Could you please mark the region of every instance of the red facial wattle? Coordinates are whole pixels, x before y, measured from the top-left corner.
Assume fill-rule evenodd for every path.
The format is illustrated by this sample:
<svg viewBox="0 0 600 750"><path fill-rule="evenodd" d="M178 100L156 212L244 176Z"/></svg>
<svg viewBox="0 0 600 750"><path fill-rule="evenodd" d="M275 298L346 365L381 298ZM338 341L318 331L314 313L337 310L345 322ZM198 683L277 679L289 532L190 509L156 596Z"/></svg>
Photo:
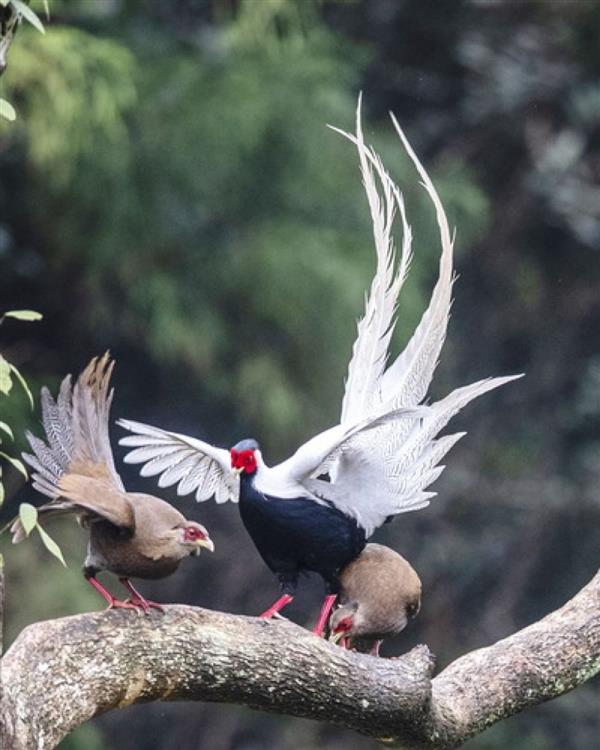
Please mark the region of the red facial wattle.
<svg viewBox="0 0 600 750"><path fill-rule="evenodd" d="M338 623L332 631L337 634L340 633L347 633L352 630L353 625L353 621L351 617L345 617Z"/></svg>
<svg viewBox="0 0 600 750"><path fill-rule="evenodd" d="M234 469L240 469L244 472L251 474L257 470L257 462L255 452L254 450L244 450L238 451L234 449L230 449L231 461L231 467Z"/></svg>
<svg viewBox="0 0 600 750"><path fill-rule="evenodd" d="M187 527L184 531L184 542L195 542L202 539L206 539L206 535L201 530L194 527Z"/></svg>

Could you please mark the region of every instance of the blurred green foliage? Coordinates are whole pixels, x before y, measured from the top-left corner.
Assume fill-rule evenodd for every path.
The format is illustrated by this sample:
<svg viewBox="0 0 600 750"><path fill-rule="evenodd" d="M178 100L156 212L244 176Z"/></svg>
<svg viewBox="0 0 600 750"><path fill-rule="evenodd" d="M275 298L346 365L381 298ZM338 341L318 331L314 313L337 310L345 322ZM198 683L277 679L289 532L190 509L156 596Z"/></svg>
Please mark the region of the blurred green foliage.
<svg viewBox="0 0 600 750"><path fill-rule="evenodd" d="M46 35L22 27L2 80L20 115L15 124L0 124L0 290L4 308L33 306L46 316L34 330L7 332L6 352L35 385L55 386L109 346L117 359L114 416L137 418L228 445L249 434L261 439L268 462L283 458L302 440L336 420L347 361L374 263L369 220L353 146L325 128L326 122L352 129L357 90L364 88L366 133L406 195L416 257L401 302L396 351L417 323L435 278L439 247L433 212L386 119L392 108L430 171L458 233L456 299L449 336L433 389L436 396L481 376L527 370L527 379L469 409L459 421L471 434L452 452L436 505L387 526L377 539L398 548L413 561L425 581L424 611L392 651L426 640L444 663L457 655L508 634L562 603L598 566L592 532L599 522L600 426L598 324L600 222L597 212L600 110L597 82L600 62L592 41L600 30L600 14L594 3L441 4L419 0L362 0L356 3L279 0L141 2L137 0L55 0ZM367 748L370 741L323 726L257 715L235 708L160 705L115 712L65 740L64 750L128 746L146 750L196 747ZM275 589L241 528L235 508L179 502L209 526L218 546L213 558L147 590L155 596L248 613L258 612ZM58 522L52 528L70 566L47 565L40 542L8 549L7 642L28 622L101 606L77 571L86 541L74 526ZM586 749L593 745L597 690L591 686L499 726L469 744L471 748ZM40 431L25 402L11 399L9 420L20 448L25 426ZM38 502L15 474L8 476L7 516L20 501ZM312 607L309 593L291 615L305 622ZM131 487L150 487L122 470Z"/></svg>
<svg viewBox="0 0 600 750"><path fill-rule="evenodd" d="M44 25L35 11L30 5L30 0L0 0L0 76L4 71L6 64L6 58L18 29L24 24L29 24L39 32L45 34ZM9 122L14 122L17 116L16 110L10 102L0 96L0 121L5 120ZM49 17L49 9L48 0L42 0L46 16Z"/></svg>

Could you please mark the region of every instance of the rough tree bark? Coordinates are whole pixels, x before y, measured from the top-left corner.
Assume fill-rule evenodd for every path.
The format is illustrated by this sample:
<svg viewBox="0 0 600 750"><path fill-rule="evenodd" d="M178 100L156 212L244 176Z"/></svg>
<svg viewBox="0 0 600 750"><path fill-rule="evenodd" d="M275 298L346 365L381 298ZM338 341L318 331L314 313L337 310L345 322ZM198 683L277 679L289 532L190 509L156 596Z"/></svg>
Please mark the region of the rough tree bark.
<svg viewBox="0 0 600 750"><path fill-rule="evenodd" d="M0 662L2 689L0 712L3 746L15 750L50 750L73 728L96 715L137 702L157 700L196 700L240 703L259 709L337 723L371 736L391 746L422 750L438 750L459 747L464 741L499 720L572 689L600 671L600 572L563 608L494 645L464 655L432 679L433 657L424 645L397 659L384 659L342 651L289 622L267 621L182 606L168 606L164 615L139 616L127 610L87 614L34 624L24 630Z"/></svg>

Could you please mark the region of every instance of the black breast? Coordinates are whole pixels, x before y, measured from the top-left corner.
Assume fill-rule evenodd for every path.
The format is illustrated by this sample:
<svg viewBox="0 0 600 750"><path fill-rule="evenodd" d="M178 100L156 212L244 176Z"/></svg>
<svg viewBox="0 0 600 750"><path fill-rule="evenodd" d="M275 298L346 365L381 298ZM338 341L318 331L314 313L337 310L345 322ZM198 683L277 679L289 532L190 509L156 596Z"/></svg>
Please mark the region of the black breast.
<svg viewBox="0 0 600 750"><path fill-rule="evenodd" d="M299 573L303 571L317 572L324 578L332 592L337 592L339 571L347 564L359 555L366 543L364 530L352 519L331 505L322 505L306 497L285 499L263 495L254 489L251 477L242 476L239 506L242 520L263 559L272 571L277 574L284 588L293 590Z"/></svg>

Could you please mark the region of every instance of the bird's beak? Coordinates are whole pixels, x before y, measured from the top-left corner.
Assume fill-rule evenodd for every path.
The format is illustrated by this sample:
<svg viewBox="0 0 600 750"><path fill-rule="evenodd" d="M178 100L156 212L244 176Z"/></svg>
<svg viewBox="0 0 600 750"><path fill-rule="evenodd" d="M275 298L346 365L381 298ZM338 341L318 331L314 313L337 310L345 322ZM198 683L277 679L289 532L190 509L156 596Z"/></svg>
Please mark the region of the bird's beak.
<svg viewBox="0 0 600 750"><path fill-rule="evenodd" d="M335 631L331 632L328 638L328 640L335 644L337 644L343 639L345 635L345 631L344 630L340 630L336 632Z"/></svg>
<svg viewBox="0 0 600 750"><path fill-rule="evenodd" d="M208 537L196 540L196 544L198 547L198 553L200 553L200 548L205 548L212 552L215 550L215 546L212 540Z"/></svg>
<svg viewBox="0 0 600 750"><path fill-rule="evenodd" d="M243 471L243 467L232 467L232 470L233 474L239 476Z"/></svg>

